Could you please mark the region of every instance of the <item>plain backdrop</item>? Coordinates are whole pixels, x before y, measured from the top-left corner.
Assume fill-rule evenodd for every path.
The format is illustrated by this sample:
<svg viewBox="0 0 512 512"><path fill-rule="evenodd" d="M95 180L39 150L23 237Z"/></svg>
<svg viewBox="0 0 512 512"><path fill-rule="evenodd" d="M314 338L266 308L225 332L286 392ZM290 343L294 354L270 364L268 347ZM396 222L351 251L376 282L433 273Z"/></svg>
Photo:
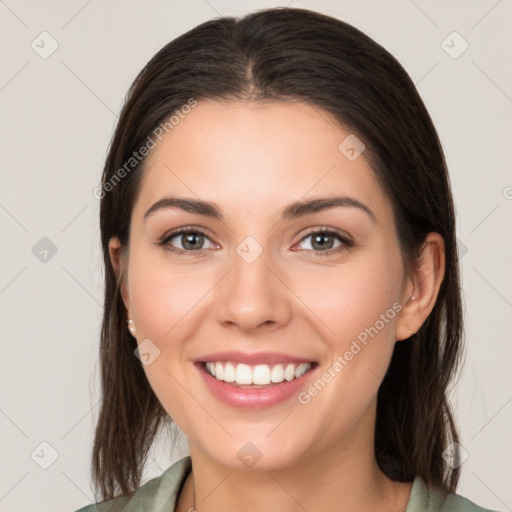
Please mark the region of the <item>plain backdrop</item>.
<svg viewBox="0 0 512 512"><path fill-rule="evenodd" d="M512 4L510 0L454 1L399 0L391 1L293 1L289 4L269 1L200 0L176 1L90 0L54 1L0 0L0 226L2 234L0 276L1 349L0 446L0 511L72 511L93 501L89 470L93 429L98 409L98 345L103 287L98 224L99 201L91 194L99 182L105 155L125 94L134 77L156 51L173 38L204 21L220 15L241 15L257 9L288 5L316 10L349 22L379 42L401 62L415 83L434 121L446 153L456 203L458 236L461 245L467 344L465 366L452 398L461 432L461 443L467 454L458 493L482 505L502 511L512 510L512 374L512 269L512 71ZM164 438L153 450L143 481L159 474L188 451L184 435L180 449L168 457L169 443Z"/></svg>

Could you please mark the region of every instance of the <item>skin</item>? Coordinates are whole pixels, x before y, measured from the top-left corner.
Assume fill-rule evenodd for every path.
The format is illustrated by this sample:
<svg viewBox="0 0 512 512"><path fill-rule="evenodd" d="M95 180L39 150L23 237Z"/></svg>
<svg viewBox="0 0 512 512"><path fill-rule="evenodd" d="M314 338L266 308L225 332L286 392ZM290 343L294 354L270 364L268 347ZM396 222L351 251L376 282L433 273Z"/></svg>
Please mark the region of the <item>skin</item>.
<svg viewBox="0 0 512 512"><path fill-rule="evenodd" d="M428 234L419 268L408 276L404 272L391 206L363 155L351 162L337 148L349 133L326 113L303 102L224 102L202 101L153 149L131 217L129 251L123 254L115 237L110 242L110 257L120 280L128 317L134 320L138 344L148 338L160 349L160 356L143 369L162 406L188 437L193 468L179 496L177 511L184 512L194 505L199 512L226 510L265 511L303 511L405 510L412 484L393 482L378 469L373 448L377 392L388 367L395 343L408 337L419 328L433 308L444 274L444 243L438 233ZM198 356L222 350L280 351L320 362L320 376L366 327L372 326L396 301L403 307L321 392L304 406L294 398L282 404L257 411L240 410L221 403L212 396L192 363ZM371 208L377 219L375 223L362 210L352 207L337 207L294 219L277 222L282 209L292 202L331 194L352 196ZM144 221L144 214L156 201L169 194L217 202L226 218L221 221L172 208L155 212ZM172 229L191 225L205 229L208 236L186 255L169 252L155 242ZM353 238L354 246L326 256L308 233L322 228L337 229ZM235 249L249 235L264 249L261 255L249 265ZM248 441L257 446L263 456L252 468L245 467L236 454ZM187 240L180 234L167 244L182 250ZM333 249L343 244L333 237Z"/></svg>

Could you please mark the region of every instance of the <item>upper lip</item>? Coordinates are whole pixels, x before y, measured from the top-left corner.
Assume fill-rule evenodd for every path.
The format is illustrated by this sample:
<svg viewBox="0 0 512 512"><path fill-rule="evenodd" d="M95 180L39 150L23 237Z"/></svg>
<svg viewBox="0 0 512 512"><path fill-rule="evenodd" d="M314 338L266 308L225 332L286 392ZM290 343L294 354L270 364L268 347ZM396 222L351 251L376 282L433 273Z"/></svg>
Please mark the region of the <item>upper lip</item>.
<svg viewBox="0 0 512 512"><path fill-rule="evenodd" d="M246 353L238 351L225 351L221 352L211 353L201 357L196 358L195 362L199 363L206 362L227 362L240 363L250 365L267 364L267 365L283 363L295 363L297 364L315 362L311 359L303 358L282 353L272 352Z"/></svg>

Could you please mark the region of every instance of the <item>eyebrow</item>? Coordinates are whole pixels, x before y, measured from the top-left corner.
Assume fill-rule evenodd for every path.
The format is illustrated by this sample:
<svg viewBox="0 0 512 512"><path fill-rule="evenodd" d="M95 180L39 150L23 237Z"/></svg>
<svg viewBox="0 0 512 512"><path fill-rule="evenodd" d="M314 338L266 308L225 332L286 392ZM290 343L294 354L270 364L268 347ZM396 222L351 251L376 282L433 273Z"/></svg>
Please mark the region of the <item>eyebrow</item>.
<svg viewBox="0 0 512 512"><path fill-rule="evenodd" d="M328 197L317 198L306 201L299 201L292 203L283 209L281 216L281 220L285 220L297 218L310 214L337 207L354 207L363 211L371 218L372 222L377 223L377 219L374 213L368 206L354 198L346 196L332 196ZM144 215L144 221L151 215L160 210L171 208L178 208L190 213L210 217L222 221L223 217L221 209L216 203L196 199L177 197L165 197L156 202L148 209Z"/></svg>

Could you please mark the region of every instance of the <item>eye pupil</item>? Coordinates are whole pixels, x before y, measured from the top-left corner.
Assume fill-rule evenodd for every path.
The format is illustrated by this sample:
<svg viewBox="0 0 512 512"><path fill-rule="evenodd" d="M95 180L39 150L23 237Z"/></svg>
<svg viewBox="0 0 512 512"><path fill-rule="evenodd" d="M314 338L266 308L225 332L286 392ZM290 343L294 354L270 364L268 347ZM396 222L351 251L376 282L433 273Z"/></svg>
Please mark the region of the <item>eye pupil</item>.
<svg viewBox="0 0 512 512"><path fill-rule="evenodd" d="M204 239L208 237L201 231L194 229L175 231L175 232L163 237L159 243L167 249L174 252L183 254L195 252L200 253L203 251ZM353 246L352 243L344 237L336 232L322 230L311 232L303 238L303 240L310 239L313 250L307 250L313 255L318 255L323 252L326 256L336 251L339 252ZM177 247L173 248L172 239L181 242L182 248ZM340 247L336 250L333 243L337 239L340 243Z"/></svg>
<svg viewBox="0 0 512 512"><path fill-rule="evenodd" d="M333 243L332 237L330 234L326 234L318 233L313 238L313 244L312 242L313 247L315 247L315 243L319 242L320 244L319 248L322 249L328 249L332 248L332 241ZM329 239L330 237L331 244L327 243L327 244L324 243L326 238Z"/></svg>
<svg viewBox="0 0 512 512"><path fill-rule="evenodd" d="M182 239L186 242L182 244L185 249L192 249L196 248L202 244L198 243L200 244L189 243L195 239L193 238L198 238L202 239L203 235L198 233L189 233L182 236Z"/></svg>

